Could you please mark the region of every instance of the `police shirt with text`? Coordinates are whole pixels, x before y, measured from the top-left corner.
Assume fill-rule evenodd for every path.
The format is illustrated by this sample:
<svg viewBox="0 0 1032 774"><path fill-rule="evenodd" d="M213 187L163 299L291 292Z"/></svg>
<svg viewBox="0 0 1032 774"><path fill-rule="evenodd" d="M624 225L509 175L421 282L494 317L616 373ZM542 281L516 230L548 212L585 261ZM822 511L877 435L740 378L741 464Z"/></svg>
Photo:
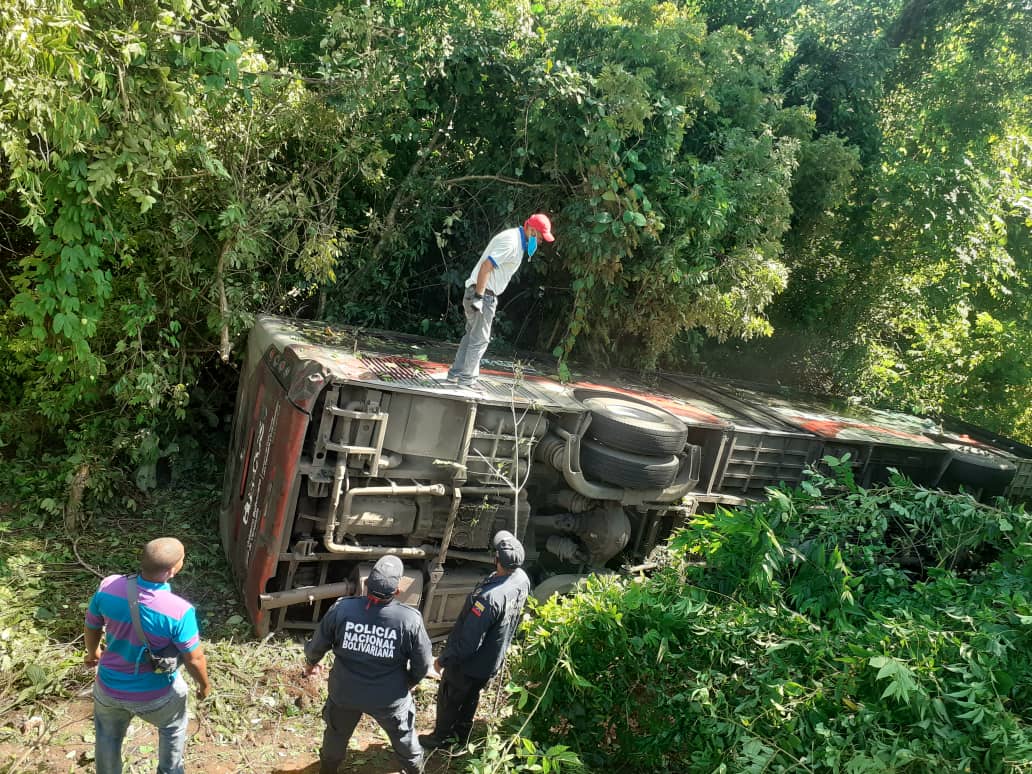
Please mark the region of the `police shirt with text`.
<svg viewBox="0 0 1032 774"><path fill-rule="evenodd" d="M516 568L509 575L489 575L468 597L440 659L443 668L456 668L470 677L484 679L492 677L499 669L521 619L522 611L530 590L530 580L522 569Z"/></svg>
<svg viewBox="0 0 1032 774"><path fill-rule="evenodd" d="M336 702L372 708L386 707L405 697L411 688L427 675L432 662L431 644L421 616L417 610L393 600L385 604L370 603L366 597L340 598L324 616L313 637L305 646L305 656L309 663L317 664L330 648L336 656L329 680L330 697Z"/></svg>

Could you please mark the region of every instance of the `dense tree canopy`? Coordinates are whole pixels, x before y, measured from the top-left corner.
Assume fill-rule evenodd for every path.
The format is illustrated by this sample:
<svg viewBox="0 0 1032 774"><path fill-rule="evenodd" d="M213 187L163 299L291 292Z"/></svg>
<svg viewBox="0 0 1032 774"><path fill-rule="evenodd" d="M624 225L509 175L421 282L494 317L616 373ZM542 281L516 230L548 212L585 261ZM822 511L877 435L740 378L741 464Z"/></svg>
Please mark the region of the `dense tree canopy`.
<svg viewBox="0 0 1032 774"><path fill-rule="evenodd" d="M849 390L921 411L946 411L1028 439L1032 426L1029 354L1032 348L1030 227L1032 223L1032 168L1029 161L1032 22L1025 4L1014 2L915 2L900 4L813 5L780 80L788 102L813 105L819 133L840 137L858 151L861 164L846 205L832 215L833 228L813 232L795 228L787 239L793 272L791 284L770 313L777 332L765 348L818 387L836 391Z"/></svg>
<svg viewBox="0 0 1032 774"><path fill-rule="evenodd" d="M540 209L552 214L559 240L522 269L497 321L501 338L560 356L642 366L695 364L703 345L715 364L731 351L778 361L804 385L855 392L928 411L945 410L1026 438L1032 437L1030 254L1030 21L1018 0L677 3L631 0L310 2L153 0L123 5L95 0L6 0L0 6L0 396L0 444L31 454L61 438L70 459L108 464L116 447L148 461L194 434L230 396L236 352L255 312L273 311L452 337L459 329L458 291L474 257L492 233Z"/></svg>

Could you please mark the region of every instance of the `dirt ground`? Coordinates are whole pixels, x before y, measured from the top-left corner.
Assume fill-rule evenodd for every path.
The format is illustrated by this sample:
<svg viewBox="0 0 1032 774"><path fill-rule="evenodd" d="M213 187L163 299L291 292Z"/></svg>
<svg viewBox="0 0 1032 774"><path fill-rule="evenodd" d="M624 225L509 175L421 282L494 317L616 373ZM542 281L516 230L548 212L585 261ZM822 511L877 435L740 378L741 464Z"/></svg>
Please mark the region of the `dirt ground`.
<svg viewBox="0 0 1032 774"><path fill-rule="evenodd" d="M310 714L289 713L262 698L248 722L250 731L228 737L212 718L218 715L207 704L220 701L216 691L200 708L191 694L190 736L186 752L187 771L215 774L317 774L322 722L314 722ZM22 713L4 722L20 739L0 741L0 774L94 773L92 703L86 688L79 697L54 703L38 714ZM385 774L400 771L387 738L372 719L364 716L351 741L349 758L342 770L356 774ZM157 736L152 726L136 719L131 723L123 748L124 774L149 774L156 769ZM276 683L293 699L299 710L311 710L321 706L325 685L325 671L321 678L322 686L306 685L299 675L284 673L261 678ZM427 678L416 690L417 729L422 733L432 730L437 683ZM427 774L463 771L462 757L440 750L427 755ZM492 686L484 691L481 711L490 711L495 696ZM473 736L483 727L479 721Z"/></svg>

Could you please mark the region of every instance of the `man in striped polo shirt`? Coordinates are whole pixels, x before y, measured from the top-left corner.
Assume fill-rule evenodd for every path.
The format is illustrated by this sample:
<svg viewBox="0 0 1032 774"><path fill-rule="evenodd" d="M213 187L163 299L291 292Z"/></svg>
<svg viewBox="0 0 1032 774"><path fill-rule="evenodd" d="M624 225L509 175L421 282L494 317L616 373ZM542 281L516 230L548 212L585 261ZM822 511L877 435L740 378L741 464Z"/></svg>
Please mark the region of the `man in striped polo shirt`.
<svg viewBox="0 0 1032 774"><path fill-rule="evenodd" d="M135 629L129 605L126 576L114 575L104 579L90 601L85 618L86 666L98 668L93 691L97 774L122 774L121 747L131 717L137 716L157 727L159 736L158 774L181 774L184 770L183 758L187 729L187 686L178 669L167 672L155 672ZM158 653L171 645L182 654L183 664L197 684L197 697L202 700L211 692L205 658L200 642L195 610L192 605L172 592L169 582L183 566L186 551L178 539L167 537L153 540L145 546L136 580L140 619L151 653ZM101 652L101 634L106 632L106 648Z"/></svg>

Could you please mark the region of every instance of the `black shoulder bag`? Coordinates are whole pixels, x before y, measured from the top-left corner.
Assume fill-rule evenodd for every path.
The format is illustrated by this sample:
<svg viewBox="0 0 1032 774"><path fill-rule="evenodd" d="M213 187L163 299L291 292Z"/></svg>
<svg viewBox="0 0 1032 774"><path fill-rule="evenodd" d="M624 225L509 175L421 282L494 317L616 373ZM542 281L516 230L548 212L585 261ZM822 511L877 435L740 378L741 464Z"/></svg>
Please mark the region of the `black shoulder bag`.
<svg viewBox="0 0 1032 774"><path fill-rule="evenodd" d="M155 674L170 674L175 672L182 663L182 654L172 642L156 654L151 648L150 643L142 627L139 609L137 578L136 574L127 576L127 599L134 628L138 637L144 645L144 652Z"/></svg>

